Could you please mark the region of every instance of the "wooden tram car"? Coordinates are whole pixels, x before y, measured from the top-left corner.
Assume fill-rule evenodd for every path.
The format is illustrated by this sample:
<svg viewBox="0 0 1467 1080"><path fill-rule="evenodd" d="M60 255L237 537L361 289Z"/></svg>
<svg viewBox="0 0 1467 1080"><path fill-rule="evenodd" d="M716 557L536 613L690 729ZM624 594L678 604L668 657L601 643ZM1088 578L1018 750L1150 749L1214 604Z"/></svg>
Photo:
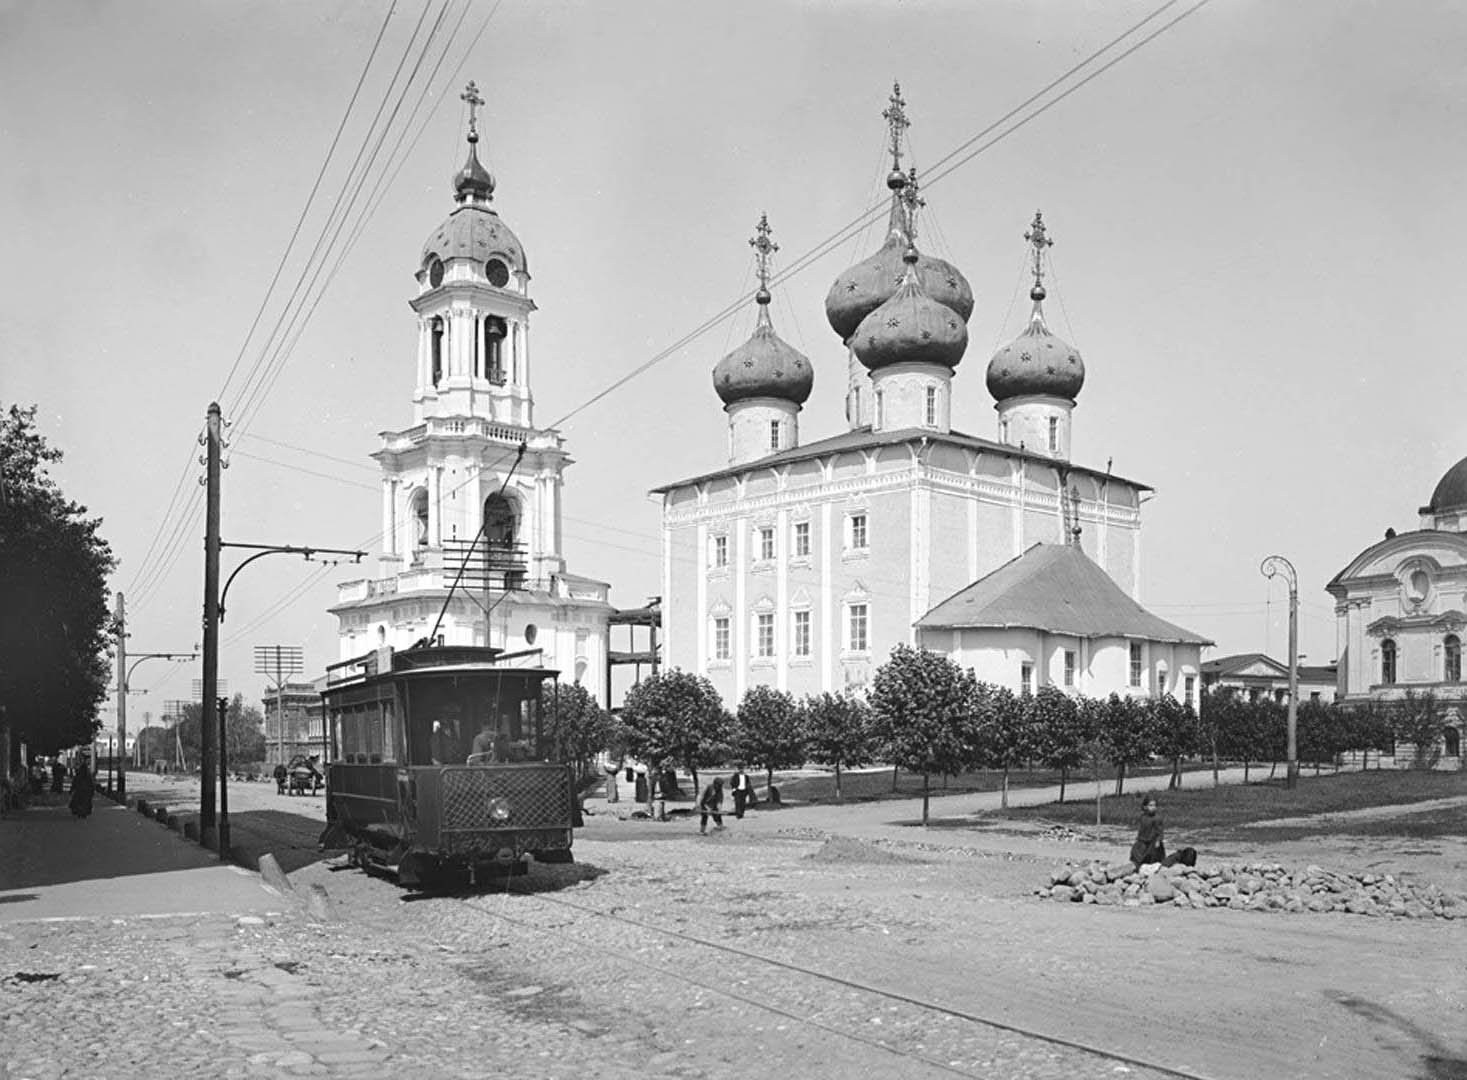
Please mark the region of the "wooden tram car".
<svg viewBox="0 0 1467 1080"><path fill-rule="evenodd" d="M321 840L328 847L349 846L354 865L392 872L406 885L466 881L469 874L524 872L526 853L543 862L570 862L576 806L571 766L551 761L541 722L542 688L559 673L546 668L513 666L500 649L463 646L430 646L397 651L388 648L329 667L323 699L332 752L327 774L327 828Z"/></svg>

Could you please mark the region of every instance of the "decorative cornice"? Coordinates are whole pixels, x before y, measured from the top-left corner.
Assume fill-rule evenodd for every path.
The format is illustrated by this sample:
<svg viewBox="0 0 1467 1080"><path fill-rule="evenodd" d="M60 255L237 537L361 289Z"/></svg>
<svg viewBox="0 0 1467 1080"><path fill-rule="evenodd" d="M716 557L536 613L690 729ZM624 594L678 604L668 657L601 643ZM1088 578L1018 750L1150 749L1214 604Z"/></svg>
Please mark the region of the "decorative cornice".
<svg viewBox="0 0 1467 1080"><path fill-rule="evenodd" d="M1384 616L1366 625L1366 633L1372 636L1384 637L1407 631L1426 630L1459 631L1467 626L1467 615L1455 608L1441 613L1399 616Z"/></svg>

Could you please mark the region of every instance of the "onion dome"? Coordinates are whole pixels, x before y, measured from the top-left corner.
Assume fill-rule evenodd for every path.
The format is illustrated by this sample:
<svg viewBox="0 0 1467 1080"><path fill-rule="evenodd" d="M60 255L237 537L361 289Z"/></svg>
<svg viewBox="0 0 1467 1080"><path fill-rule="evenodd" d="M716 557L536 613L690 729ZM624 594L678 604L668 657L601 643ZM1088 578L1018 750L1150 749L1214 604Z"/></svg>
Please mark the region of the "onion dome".
<svg viewBox="0 0 1467 1080"><path fill-rule="evenodd" d="M1029 324L1017 338L999 349L989 363L986 379L988 390L997 401L1024 395L1043 395L1074 400L1084 384L1085 370L1079 351L1052 333L1045 323L1042 305L1047 293L1043 285L1042 253L1053 241L1049 239L1040 212L1025 237L1033 246L1033 272L1035 280L1029 296L1034 303Z"/></svg>
<svg viewBox="0 0 1467 1080"><path fill-rule="evenodd" d="M1424 512L1436 513L1467 506L1467 457L1451 467L1442 477L1434 490L1429 504L1423 508Z"/></svg>
<svg viewBox="0 0 1467 1080"><path fill-rule="evenodd" d="M915 211L923 203L919 196L915 168L904 173L901 168L901 139L909 124L898 84L894 84L892 96L883 117L888 123L892 167L886 182L893 195L886 240L876 253L842 273L832 285L825 302L828 322L843 342L848 341L865 318L893 297L905 279L904 256L916 243ZM918 253L915 274L923 292L930 298L956 312L965 323L975 307L971 287L961 273L947 261Z"/></svg>
<svg viewBox="0 0 1467 1080"><path fill-rule="evenodd" d="M420 265L428 269L435 260L443 262L453 258L468 258L482 265L491 283L501 286L508 282L510 273L528 273L527 259L520 241L489 205L496 185L493 177L478 160L476 150L478 139L476 109L484 103L471 81L461 97L470 107L467 162L454 175L452 181L458 207L433 233L423 247Z"/></svg>
<svg viewBox="0 0 1467 1080"><path fill-rule="evenodd" d="M758 311L756 327L750 339L721 359L712 371L715 391L726 405L759 397L779 398L802 406L813 389L814 372L811 363L804 355L782 340L774 330L769 313L771 297L768 287L770 255L779 248L771 239L766 215L762 215L755 237L749 243L755 248L760 286L755 295Z"/></svg>
<svg viewBox="0 0 1467 1080"><path fill-rule="evenodd" d="M939 364L952 369L960 362L967 345L968 337L965 322L951 307L927 296L916 271L920 256L909 246L904 257L905 269L904 278L893 296L866 316L849 339L851 347L862 364L871 371L899 363Z"/></svg>

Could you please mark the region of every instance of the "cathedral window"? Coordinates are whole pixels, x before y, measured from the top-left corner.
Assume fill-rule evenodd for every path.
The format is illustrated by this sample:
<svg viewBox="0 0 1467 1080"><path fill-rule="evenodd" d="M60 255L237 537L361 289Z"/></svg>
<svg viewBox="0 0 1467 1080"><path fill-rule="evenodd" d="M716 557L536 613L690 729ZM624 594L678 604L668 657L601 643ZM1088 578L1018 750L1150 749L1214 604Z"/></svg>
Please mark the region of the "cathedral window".
<svg viewBox="0 0 1467 1080"><path fill-rule="evenodd" d="M775 532L773 528L766 526L758 529L759 547L759 558L762 561L775 559Z"/></svg>
<svg viewBox="0 0 1467 1080"><path fill-rule="evenodd" d="M1073 650L1065 650L1064 655L1064 669L1063 684L1066 688L1075 686L1076 663L1076 652Z"/></svg>
<svg viewBox="0 0 1467 1080"><path fill-rule="evenodd" d="M795 557L809 557L811 552L810 543L810 522L795 522L793 529L793 548Z"/></svg>
<svg viewBox="0 0 1467 1080"><path fill-rule="evenodd" d="M438 386L441 381L443 373L443 348L444 324L442 318L436 317L431 321L431 381L433 386Z"/></svg>
<svg viewBox="0 0 1467 1080"><path fill-rule="evenodd" d="M1461 682L1461 641L1456 635L1448 635L1444 641L1444 680L1448 682Z"/></svg>
<svg viewBox="0 0 1467 1080"><path fill-rule="evenodd" d="M762 658L773 657L775 651L774 614L770 612L761 612L756 615L756 655Z"/></svg>
<svg viewBox="0 0 1467 1080"><path fill-rule="evenodd" d="M927 426L936 426L937 406L937 391L936 387L928 386L925 393L925 422Z"/></svg>
<svg viewBox="0 0 1467 1080"><path fill-rule="evenodd" d="M879 389L875 391L875 429L880 430L884 428L884 392Z"/></svg>
<svg viewBox="0 0 1467 1080"><path fill-rule="evenodd" d="M1188 675L1184 677L1184 686L1183 703L1190 706L1196 707L1196 677L1192 675ZM1312 700L1318 700L1318 693L1311 695Z"/></svg>
<svg viewBox="0 0 1467 1080"><path fill-rule="evenodd" d="M502 288L508 283L509 277L508 267L501 259L489 259L486 264L486 277L490 284L497 288Z"/></svg>
<svg viewBox="0 0 1467 1080"><path fill-rule="evenodd" d="M868 547L868 519L865 511L847 515L847 548L852 551L865 551Z"/></svg>
<svg viewBox="0 0 1467 1080"><path fill-rule="evenodd" d="M442 283L444 275L444 266L440 259L434 256L429 263L427 270L430 287L434 288L438 288Z"/></svg>
<svg viewBox="0 0 1467 1080"><path fill-rule="evenodd" d="M728 617L718 617L713 620L713 659L727 661L730 657L730 621Z"/></svg>
<svg viewBox="0 0 1467 1080"><path fill-rule="evenodd" d="M1143 663L1143 648L1141 642L1131 642L1129 648L1129 686L1138 687L1142 686Z"/></svg>
<svg viewBox="0 0 1467 1080"><path fill-rule="evenodd" d="M1021 662L1020 681L1021 694L1028 694L1032 695L1034 691L1034 667L1033 662Z"/></svg>
<svg viewBox="0 0 1467 1080"><path fill-rule="evenodd" d="M852 652L865 652L869 650L869 612L868 605L864 603L853 603L847 606L847 649Z"/></svg>
<svg viewBox="0 0 1467 1080"><path fill-rule="evenodd" d="M728 537L723 535L712 537L711 565L715 568L722 568L728 566Z"/></svg>
<svg viewBox="0 0 1467 1080"><path fill-rule="evenodd" d="M1056 453L1058 450L1058 419L1054 417L1050 417L1048 421L1048 444L1050 453Z"/></svg>
<svg viewBox="0 0 1467 1080"><path fill-rule="evenodd" d="M494 316L487 316L484 320L483 336L484 340L484 359L485 377L494 385L505 385L506 379L503 351L503 344L508 330L504 319Z"/></svg>
<svg viewBox="0 0 1467 1080"><path fill-rule="evenodd" d="M1396 683L1397 667L1397 646L1393 640L1387 639L1382 642L1380 651L1381 661L1381 683L1387 685Z"/></svg>
<svg viewBox="0 0 1467 1080"><path fill-rule="evenodd" d="M781 423L777 420L770 421L769 440L769 449L772 451L778 451L781 447Z"/></svg>
<svg viewBox="0 0 1467 1080"><path fill-rule="evenodd" d="M807 657L811 655L811 612L807 610L793 611L792 642L794 655L798 657Z"/></svg>

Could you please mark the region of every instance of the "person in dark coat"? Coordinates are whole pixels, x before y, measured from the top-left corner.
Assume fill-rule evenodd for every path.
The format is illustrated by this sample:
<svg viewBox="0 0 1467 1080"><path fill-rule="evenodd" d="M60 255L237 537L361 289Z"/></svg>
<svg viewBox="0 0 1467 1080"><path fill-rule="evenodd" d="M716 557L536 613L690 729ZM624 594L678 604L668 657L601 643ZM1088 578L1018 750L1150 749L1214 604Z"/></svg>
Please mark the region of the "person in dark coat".
<svg viewBox="0 0 1467 1080"><path fill-rule="evenodd" d="M753 786L752 781L742 764L738 764L735 773L729 778L729 786L732 792L734 805L734 816L738 819L742 819L747 806L753 803Z"/></svg>
<svg viewBox="0 0 1467 1080"><path fill-rule="evenodd" d="M715 830L723 830L721 807L722 809L724 780L720 777L713 780L705 789L700 797L698 805L701 817L700 824L700 834L706 834L709 817L713 817Z"/></svg>
<svg viewBox="0 0 1467 1080"><path fill-rule="evenodd" d="M85 818L91 814L95 787L92 775L86 758L81 758L78 763L72 781L69 805L72 813L79 818Z"/></svg>
<svg viewBox="0 0 1467 1080"><path fill-rule="evenodd" d="M50 792L58 794L63 793L66 774L66 768L59 758L52 760L51 767L52 777Z"/></svg>
<svg viewBox="0 0 1467 1080"><path fill-rule="evenodd" d="M1142 797L1141 814L1137 837L1130 852L1129 859L1137 867L1157 863L1167 867L1180 863L1187 866L1195 866L1196 858L1195 848L1185 848L1171 856L1167 855L1164 842L1164 825L1158 813L1158 805L1155 795L1147 794Z"/></svg>

